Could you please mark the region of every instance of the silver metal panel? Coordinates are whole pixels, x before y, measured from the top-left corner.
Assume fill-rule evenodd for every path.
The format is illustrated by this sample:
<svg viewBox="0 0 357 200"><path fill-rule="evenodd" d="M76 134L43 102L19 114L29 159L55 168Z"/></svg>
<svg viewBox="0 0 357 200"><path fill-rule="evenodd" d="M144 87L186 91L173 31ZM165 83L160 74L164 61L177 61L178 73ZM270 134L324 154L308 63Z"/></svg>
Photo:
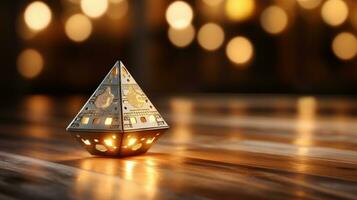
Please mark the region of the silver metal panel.
<svg viewBox="0 0 357 200"><path fill-rule="evenodd" d="M99 86L92 95L67 128L67 130L72 131L122 131L121 108L120 87L119 62L116 62L114 66L106 76Z"/></svg>
<svg viewBox="0 0 357 200"><path fill-rule="evenodd" d="M123 120L123 127L125 131L141 130L160 129L165 129L169 127L165 121L146 95L142 90L133 77L126 68L122 62L120 62L121 78L121 88Z"/></svg>

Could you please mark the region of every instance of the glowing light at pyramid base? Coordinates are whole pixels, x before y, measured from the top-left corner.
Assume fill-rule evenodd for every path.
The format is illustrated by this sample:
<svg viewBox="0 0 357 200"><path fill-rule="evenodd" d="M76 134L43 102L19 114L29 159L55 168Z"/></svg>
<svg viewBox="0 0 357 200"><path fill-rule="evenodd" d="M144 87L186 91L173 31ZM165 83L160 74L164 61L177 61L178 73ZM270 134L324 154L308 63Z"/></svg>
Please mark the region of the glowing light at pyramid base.
<svg viewBox="0 0 357 200"><path fill-rule="evenodd" d="M97 132L77 132L73 131L71 134L81 145L85 149L86 149L91 155L120 157L131 156L142 154L147 152L150 148L164 132L166 130L152 130L148 131L127 132L117 133L115 138L112 137L113 133Z"/></svg>

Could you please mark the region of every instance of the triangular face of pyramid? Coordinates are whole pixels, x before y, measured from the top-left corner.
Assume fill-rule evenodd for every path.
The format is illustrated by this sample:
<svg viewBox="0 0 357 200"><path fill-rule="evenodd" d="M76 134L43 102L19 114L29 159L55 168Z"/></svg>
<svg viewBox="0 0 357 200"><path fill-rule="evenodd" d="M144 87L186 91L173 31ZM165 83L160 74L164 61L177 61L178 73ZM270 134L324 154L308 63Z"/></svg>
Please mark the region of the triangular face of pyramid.
<svg viewBox="0 0 357 200"><path fill-rule="evenodd" d="M168 128L168 125L145 94L132 76L122 63L120 62L121 85L122 99L122 106L123 126L125 131L144 130L160 129L164 128Z"/></svg>
<svg viewBox="0 0 357 200"><path fill-rule="evenodd" d="M83 130L88 131L122 131L121 114L120 86L119 63L117 62L104 79L96 90L88 100L80 111L70 124L66 130L73 131L79 131Z"/></svg>
<svg viewBox="0 0 357 200"><path fill-rule="evenodd" d="M133 131L160 129L168 128L167 124L153 105L121 62L116 62L114 66L106 76L102 82L67 128L67 130L72 131L104 132Z"/></svg>

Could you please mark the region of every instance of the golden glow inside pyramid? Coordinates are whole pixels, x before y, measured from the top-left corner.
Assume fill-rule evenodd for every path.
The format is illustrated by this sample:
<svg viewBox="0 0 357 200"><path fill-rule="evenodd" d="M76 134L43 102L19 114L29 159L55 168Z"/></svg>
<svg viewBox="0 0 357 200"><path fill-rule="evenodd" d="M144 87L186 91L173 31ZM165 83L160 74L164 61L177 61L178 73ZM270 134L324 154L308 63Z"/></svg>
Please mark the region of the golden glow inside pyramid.
<svg viewBox="0 0 357 200"><path fill-rule="evenodd" d="M117 61L114 66L106 76L99 86L67 128L67 129L86 150L92 154L96 155L123 156L135 155L145 153L151 146L169 127L165 121L125 67L121 62Z"/></svg>

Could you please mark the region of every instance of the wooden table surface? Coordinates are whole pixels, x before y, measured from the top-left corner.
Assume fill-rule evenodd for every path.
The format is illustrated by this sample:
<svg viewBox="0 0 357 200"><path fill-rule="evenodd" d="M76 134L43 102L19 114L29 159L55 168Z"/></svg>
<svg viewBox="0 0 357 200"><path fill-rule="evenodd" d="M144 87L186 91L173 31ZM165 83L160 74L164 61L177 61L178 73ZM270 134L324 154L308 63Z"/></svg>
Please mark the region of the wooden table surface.
<svg viewBox="0 0 357 200"><path fill-rule="evenodd" d="M88 154L64 129L86 99L82 97L70 97L66 98L42 96L29 96L20 100L2 103L0 115L0 199L188 199L357 199L357 102L353 99L274 96L201 96L160 99L154 102L172 127L145 155L123 158L94 157Z"/></svg>

